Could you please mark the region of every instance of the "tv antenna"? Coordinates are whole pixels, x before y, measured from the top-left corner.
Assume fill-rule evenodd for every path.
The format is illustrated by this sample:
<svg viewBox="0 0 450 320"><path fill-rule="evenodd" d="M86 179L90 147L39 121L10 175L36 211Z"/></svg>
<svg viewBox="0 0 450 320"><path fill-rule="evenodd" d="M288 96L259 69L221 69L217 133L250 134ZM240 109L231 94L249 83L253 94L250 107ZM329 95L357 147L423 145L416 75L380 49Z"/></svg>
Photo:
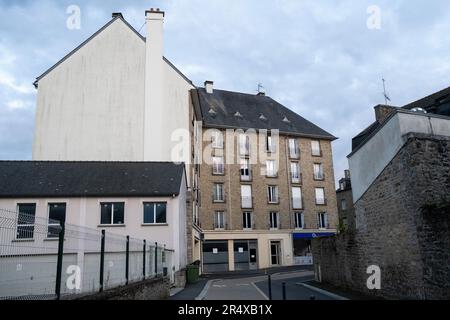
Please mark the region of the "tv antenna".
<svg viewBox="0 0 450 320"><path fill-rule="evenodd" d="M391 102L391 100L386 91L386 81L383 77L382 79L383 85L383 94L385 101L385 105L389 104L388 103L388 101Z"/></svg>
<svg viewBox="0 0 450 320"><path fill-rule="evenodd" d="M260 83L258 83L258 88L257 90L258 94L265 94L265 87Z"/></svg>

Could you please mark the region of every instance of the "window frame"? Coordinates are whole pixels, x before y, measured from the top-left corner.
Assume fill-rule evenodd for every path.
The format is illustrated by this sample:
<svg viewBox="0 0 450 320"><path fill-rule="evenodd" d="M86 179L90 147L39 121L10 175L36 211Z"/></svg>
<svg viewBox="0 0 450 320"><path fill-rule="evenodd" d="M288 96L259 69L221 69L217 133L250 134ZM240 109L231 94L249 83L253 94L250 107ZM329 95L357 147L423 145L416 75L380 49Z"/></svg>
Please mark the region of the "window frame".
<svg viewBox="0 0 450 320"><path fill-rule="evenodd" d="M222 156L213 156L212 159L213 175L223 175L225 174L225 170L224 157ZM218 163L217 164L216 160L220 159L220 162ZM221 171L216 171L216 169L221 169Z"/></svg>
<svg viewBox="0 0 450 320"><path fill-rule="evenodd" d="M279 191L279 187L276 185L268 185L267 187L268 203L271 204L279 204L280 202Z"/></svg>
<svg viewBox="0 0 450 320"><path fill-rule="evenodd" d="M218 211L214 211L214 230L226 230L225 213L225 211L216 210ZM222 219L219 218L221 215ZM219 224L222 223L222 226Z"/></svg>
<svg viewBox="0 0 450 320"><path fill-rule="evenodd" d="M117 201L115 202L100 202L100 226L125 226L125 209L126 203L123 201ZM121 224L117 223L114 223L114 206L118 204L123 204L123 221ZM111 222L110 224L102 222L102 206L104 205L111 205L111 210L110 214Z"/></svg>
<svg viewBox="0 0 450 320"><path fill-rule="evenodd" d="M327 205L326 195L325 188L321 187L316 187L315 190L315 201L316 205L320 206L324 206ZM318 196L317 192L318 190L322 190L323 194L323 203L320 202Z"/></svg>
<svg viewBox="0 0 450 320"><path fill-rule="evenodd" d="M244 211L243 214L243 230L245 231L249 231L253 230L253 213L250 211Z"/></svg>
<svg viewBox="0 0 450 320"><path fill-rule="evenodd" d="M274 178L278 177L278 168L276 160L266 160L266 177L270 178ZM271 168L271 170L273 170L272 174L269 174L269 167L272 167ZM274 166L269 166L269 163L274 164L272 165Z"/></svg>
<svg viewBox="0 0 450 320"><path fill-rule="evenodd" d="M47 234L46 238L49 239L57 239L58 237L58 235L54 236L51 236L50 229L50 227L59 227L61 226L61 222L65 223L67 216L67 203L65 202L48 202L47 205ZM54 223L50 223L50 210L52 205L64 205L65 209L64 210L64 221L59 221L59 224ZM55 221L57 220L53 219L51 220Z"/></svg>
<svg viewBox="0 0 450 320"><path fill-rule="evenodd" d="M289 138L288 141L288 145L289 157L292 159L299 159L300 157L300 150L299 146L298 139L294 138ZM291 141L293 141L293 146L291 146Z"/></svg>
<svg viewBox="0 0 450 320"><path fill-rule="evenodd" d="M143 216L143 225L147 226L162 225L168 225L168 219L167 215L168 203L163 201L157 202L148 201L144 201L143 204L143 212L142 210ZM153 219L154 223L149 222L145 222L145 206L148 205L152 205L154 206L153 211ZM165 222L157 222L157 205L165 205Z"/></svg>
<svg viewBox="0 0 450 320"><path fill-rule="evenodd" d="M301 170L299 162L295 162L291 161L290 164L291 182L294 183L301 183ZM298 176L294 176L294 173L298 174L296 175ZM293 170L294 166L297 169ZM298 172L295 172L296 171Z"/></svg>
<svg viewBox="0 0 450 320"><path fill-rule="evenodd" d="M294 216L295 228L297 230L304 230L305 228L305 217L304 212L294 212ZM299 225L300 222L300 227ZM299 218L300 216L300 220Z"/></svg>
<svg viewBox="0 0 450 320"><path fill-rule="evenodd" d="M311 140L311 155L314 157L321 157L322 155L322 149L320 140ZM317 141L318 146L318 153L315 153L316 150L317 152L317 149L314 148L314 143L316 143Z"/></svg>
<svg viewBox="0 0 450 320"><path fill-rule="evenodd" d="M322 181L326 179L325 178L324 167L322 163L314 163L313 166L313 170L314 180L318 181ZM317 173L316 171L316 167L317 168L319 169Z"/></svg>
<svg viewBox="0 0 450 320"><path fill-rule="evenodd" d="M271 211L269 214L269 226L270 230L280 230L280 216L279 212L275 211ZM276 224L276 226L274 226L273 222L277 223ZM275 216L275 220L274 218Z"/></svg>
<svg viewBox="0 0 450 320"><path fill-rule="evenodd" d="M212 133L211 138L211 145L213 149L224 149L224 142L223 135L222 131L218 130L214 130Z"/></svg>
<svg viewBox="0 0 450 320"><path fill-rule="evenodd" d="M216 203L221 203L225 202L225 191L224 184L222 183L214 183L213 186L213 202ZM218 195L221 195L221 197L218 197ZM220 193L217 191L221 190ZM217 187L221 186L220 187L220 188Z"/></svg>
<svg viewBox="0 0 450 320"><path fill-rule="evenodd" d="M291 188L292 198L292 208L296 210L300 210L304 209L303 205L303 191L301 187L299 187L295 186ZM298 190L297 189L299 190L300 198L299 196L300 205L299 207L295 207L294 194L294 190Z"/></svg>
<svg viewBox="0 0 450 320"><path fill-rule="evenodd" d="M318 225L318 229L321 230L327 230L328 228L328 213L326 212L319 212L318 215L318 221L319 221ZM323 216L323 220L322 222L321 216Z"/></svg>
<svg viewBox="0 0 450 320"><path fill-rule="evenodd" d="M34 235L36 218L37 204L35 203L17 203L16 206L17 214L17 218L16 231L15 240L22 241L30 240L34 240ZM33 206L34 208L34 214L28 216L33 216L33 223L20 223L20 214L22 213L20 210L20 206ZM32 229L31 233L32 237L23 238L19 237L19 230L20 226L22 228L31 227Z"/></svg>

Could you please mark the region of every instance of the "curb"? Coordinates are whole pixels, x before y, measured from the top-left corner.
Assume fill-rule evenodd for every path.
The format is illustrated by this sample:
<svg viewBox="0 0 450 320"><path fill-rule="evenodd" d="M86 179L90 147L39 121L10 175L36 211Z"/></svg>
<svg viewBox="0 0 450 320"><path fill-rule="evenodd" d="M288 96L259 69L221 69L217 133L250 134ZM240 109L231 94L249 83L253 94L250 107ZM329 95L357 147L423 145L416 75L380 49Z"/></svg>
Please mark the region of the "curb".
<svg viewBox="0 0 450 320"><path fill-rule="evenodd" d="M296 283L296 284L304 287L311 290L315 291L331 298L337 300L351 300L349 299L344 297L327 291L310 285L303 283Z"/></svg>
<svg viewBox="0 0 450 320"><path fill-rule="evenodd" d="M209 289L213 282L220 281L220 279L212 279L214 280L209 280L205 285L203 289L200 293L194 300L204 300Z"/></svg>

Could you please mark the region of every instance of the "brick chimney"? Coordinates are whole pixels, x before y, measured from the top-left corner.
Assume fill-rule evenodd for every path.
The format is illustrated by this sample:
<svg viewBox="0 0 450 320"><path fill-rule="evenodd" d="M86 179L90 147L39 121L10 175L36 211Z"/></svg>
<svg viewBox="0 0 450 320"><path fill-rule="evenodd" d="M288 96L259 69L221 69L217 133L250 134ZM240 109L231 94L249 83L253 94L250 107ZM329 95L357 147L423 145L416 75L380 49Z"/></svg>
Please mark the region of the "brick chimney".
<svg viewBox="0 0 450 320"><path fill-rule="evenodd" d="M151 141L155 138L151 133L158 132L163 132L164 122L160 120L164 118L163 110L164 74L163 45L163 26L165 13L159 9L152 9L146 11L146 21L147 27L146 50L145 79L145 85L144 140L144 160L151 161L151 154L155 154L159 150L150 150L150 146L154 147Z"/></svg>
<svg viewBox="0 0 450 320"><path fill-rule="evenodd" d="M374 107L375 112L376 120L381 123L382 122L392 113L398 108L394 106L385 105L381 105L381 104Z"/></svg>

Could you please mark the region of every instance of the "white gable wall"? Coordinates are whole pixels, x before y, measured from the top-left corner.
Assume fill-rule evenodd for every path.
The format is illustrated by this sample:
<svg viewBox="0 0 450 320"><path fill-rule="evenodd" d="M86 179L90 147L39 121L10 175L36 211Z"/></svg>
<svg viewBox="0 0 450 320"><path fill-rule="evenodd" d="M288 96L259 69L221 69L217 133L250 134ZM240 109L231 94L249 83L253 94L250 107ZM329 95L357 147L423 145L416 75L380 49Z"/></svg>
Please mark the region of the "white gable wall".
<svg viewBox="0 0 450 320"><path fill-rule="evenodd" d="M143 156L142 146L143 140L143 124L145 44L122 20L118 19L39 81L35 135L33 153L33 160L141 160Z"/></svg>
<svg viewBox="0 0 450 320"><path fill-rule="evenodd" d="M179 129L189 132L189 117L190 99L189 90L193 88L172 66L163 60L163 102L153 109L145 121L145 82L146 42L119 18L115 21L41 79L39 81L35 133L33 149L33 160L106 161L183 161L190 164L190 140L186 139L184 147L185 152L182 158L172 159L172 150L180 141L171 142L172 134Z"/></svg>

